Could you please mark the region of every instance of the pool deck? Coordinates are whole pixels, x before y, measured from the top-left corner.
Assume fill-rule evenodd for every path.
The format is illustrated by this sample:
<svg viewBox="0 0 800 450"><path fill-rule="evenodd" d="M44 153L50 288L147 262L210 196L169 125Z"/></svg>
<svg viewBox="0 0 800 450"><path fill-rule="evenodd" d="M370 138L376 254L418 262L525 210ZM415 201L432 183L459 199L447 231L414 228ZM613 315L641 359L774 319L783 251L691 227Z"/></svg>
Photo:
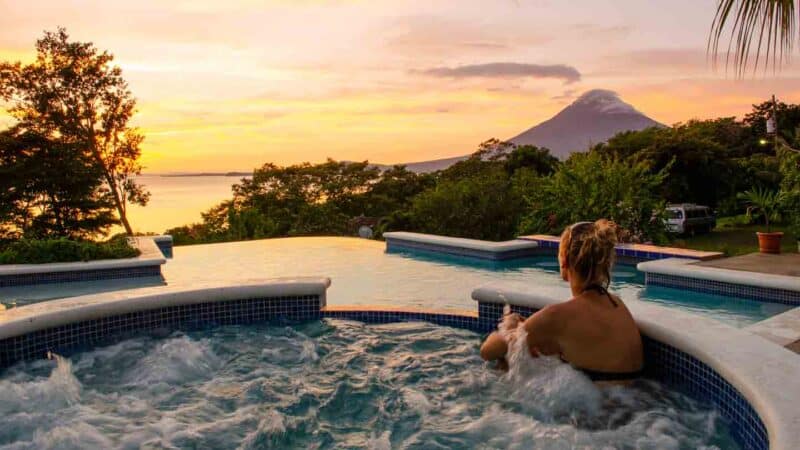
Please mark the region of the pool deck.
<svg viewBox="0 0 800 450"><path fill-rule="evenodd" d="M757 253L752 253L745 255L699 262L697 265L701 266L760 273L789 276L796 277L800 277L800 253L767 254Z"/></svg>
<svg viewBox="0 0 800 450"><path fill-rule="evenodd" d="M714 268L792 277L800 277L800 253L767 254L759 253L751 253L746 255L699 262L695 265ZM775 317L750 326L747 330L779 344L800 355L800 307Z"/></svg>

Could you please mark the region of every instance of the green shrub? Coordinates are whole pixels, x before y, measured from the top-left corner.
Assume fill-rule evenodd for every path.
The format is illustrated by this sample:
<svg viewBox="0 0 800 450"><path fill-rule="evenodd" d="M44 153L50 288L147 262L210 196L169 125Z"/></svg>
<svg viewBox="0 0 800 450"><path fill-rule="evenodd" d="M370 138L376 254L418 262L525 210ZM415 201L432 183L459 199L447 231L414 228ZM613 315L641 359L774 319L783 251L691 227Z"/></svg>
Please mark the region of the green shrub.
<svg viewBox="0 0 800 450"><path fill-rule="evenodd" d="M781 162L781 172L783 176L781 187L784 215L790 230L800 241L800 154L785 149L780 152Z"/></svg>
<svg viewBox="0 0 800 450"><path fill-rule="evenodd" d="M573 154L553 175L541 178L527 187L521 188L527 205L527 210L520 223L519 234L533 234L537 233L558 234L567 226L575 222L603 218L611 219L631 234L630 239L636 242L654 241L660 242L665 239L664 225L660 217L665 204L658 194L670 165L654 174L649 166L643 163L633 163L603 156L597 152Z"/></svg>
<svg viewBox="0 0 800 450"><path fill-rule="evenodd" d="M104 242L99 242L72 240L64 238L38 240L34 239L23 239L6 244L0 248L0 264L37 264L61 262L87 261L105 259L115 259L136 257L140 254L139 250L131 246L124 237L116 237Z"/></svg>
<svg viewBox="0 0 800 450"><path fill-rule="evenodd" d="M483 172L476 176L455 180L440 181L435 188L425 191L414 198L409 213L414 231L450 236L498 241L512 239L515 235L523 203L522 199L513 188L512 182L502 168Z"/></svg>

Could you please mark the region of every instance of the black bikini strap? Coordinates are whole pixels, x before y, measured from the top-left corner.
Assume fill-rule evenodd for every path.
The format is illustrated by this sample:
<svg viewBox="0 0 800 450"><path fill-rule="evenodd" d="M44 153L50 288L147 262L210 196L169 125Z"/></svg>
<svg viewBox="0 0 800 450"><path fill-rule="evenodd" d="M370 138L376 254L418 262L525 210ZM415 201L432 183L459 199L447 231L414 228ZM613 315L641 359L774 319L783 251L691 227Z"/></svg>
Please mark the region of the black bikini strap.
<svg viewBox="0 0 800 450"><path fill-rule="evenodd" d="M604 286L597 284L591 284L584 287L583 292L591 290L597 291L600 295L606 295L613 306L616 307L618 306L608 291Z"/></svg>

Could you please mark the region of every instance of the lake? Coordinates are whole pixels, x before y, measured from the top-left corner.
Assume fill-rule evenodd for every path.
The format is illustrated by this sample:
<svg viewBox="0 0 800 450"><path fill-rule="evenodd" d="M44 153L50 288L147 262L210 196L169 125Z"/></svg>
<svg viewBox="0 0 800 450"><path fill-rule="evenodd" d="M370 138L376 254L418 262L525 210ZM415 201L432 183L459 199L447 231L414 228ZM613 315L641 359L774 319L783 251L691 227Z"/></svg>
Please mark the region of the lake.
<svg viewBox="0 0 800 450"><path fill-rule="evenodd" d="M141 207L134 205L129 206L129 220L135 232L152 232L161 233L170 228L201 221L201 214L222 201L232 198L231 185L239 182L242 177L234 176L183 176L179 177L154 175L143 175L136 178L143 185L152 193L147 207Z"/></svg>

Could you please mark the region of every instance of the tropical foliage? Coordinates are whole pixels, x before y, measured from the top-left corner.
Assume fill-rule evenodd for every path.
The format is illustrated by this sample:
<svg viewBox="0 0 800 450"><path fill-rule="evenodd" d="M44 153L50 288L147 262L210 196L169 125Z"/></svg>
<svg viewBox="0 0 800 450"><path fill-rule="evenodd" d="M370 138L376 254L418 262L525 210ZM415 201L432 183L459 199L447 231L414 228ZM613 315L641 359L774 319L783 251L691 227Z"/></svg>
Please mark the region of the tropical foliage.
<svg viewBox="0 0 800 450"><path fill-rule="evenodd" d="M744 201L747 206L747 217L751 218L755 216L763 218L768 232L772 231L769 224L781 219L781 208L784 195L782 191L770 191L763 188L756 188L738 194L738 198Z"/></svg>
<svg viewBox="0 0 800 450"><path fill-rule="evenodd" d="M58 238L38 240L34 239L22 239L0 246L0 264L35 264L61 262L86 261L90 260L128 258L137 256L140 252L129 244L123 235L104 242L96 242L81 240L73 240L65 238Z"/></svg>
<svg viewBox="0 0 800 450"><path fill-rule="evenodd" d="M780 168L782 176L781 186L782 198L782 207L791 232L800 239L800 153L792 152L788 150L781 150L781 164Z"/></svg>
<svg viewBox="0 0 800 450"><path fill-rule="evenodd" d="M671 166L667 166L654 173L649 164L642 162L631 162L605 156L597 151L586 154L574 154L553 176L541 178L536 188L528 191L526 196L527 212L523 218L520 231L525 234L539 232L558 233L571 223L599 218L608 218L616 222L629 233L628 238L633 241L660 240L664 238L663 222L659 219L665 204L658 193Z"/></svg>
<svg viewBox="0 0 800 450"><path fill-rule="evenodd" d="M725 30L730 29L728 46L726 52L725 64L732 63L739 76L744 75L751 63L754 71L758 69L764 55L763 66L764 70L768 69L771 61L773 70L786 60L793 47L797 9L794 0L719 0L716 15L713 22L708 44L715 58L719 55L720 44L724 39Z"/></svg>

